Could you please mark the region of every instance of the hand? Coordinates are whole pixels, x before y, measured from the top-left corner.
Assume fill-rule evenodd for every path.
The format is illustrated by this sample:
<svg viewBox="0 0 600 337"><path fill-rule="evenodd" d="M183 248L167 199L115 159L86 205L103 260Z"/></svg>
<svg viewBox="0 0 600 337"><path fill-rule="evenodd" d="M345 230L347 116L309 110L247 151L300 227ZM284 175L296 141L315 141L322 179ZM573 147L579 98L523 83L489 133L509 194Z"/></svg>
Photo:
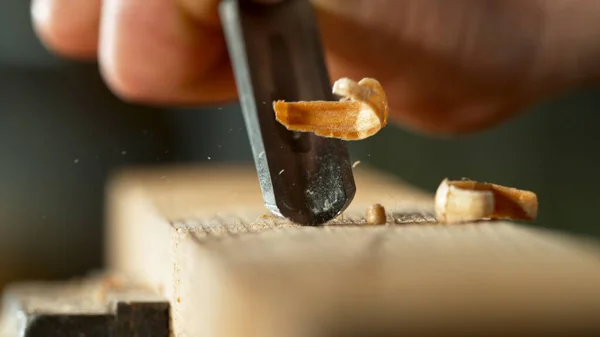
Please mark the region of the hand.
<svg viewBox="0 0 600 337"><path fill-rule="evenodd" d="M499 123L536 101L595 79L600 30L589 26L600 18L600 5L590 0L314 0L327 52L327 59L332 79L373 77L381 82L388 94L391 118L408 127L428 132L452 134L479 130ZM217 13L217 0L33 0L32 11L36 30L47 47L64 56L81 59L98 57L102 73L111 89L125 100L154 104L193 104L216 103L236 98L236 92Z"/></svg>

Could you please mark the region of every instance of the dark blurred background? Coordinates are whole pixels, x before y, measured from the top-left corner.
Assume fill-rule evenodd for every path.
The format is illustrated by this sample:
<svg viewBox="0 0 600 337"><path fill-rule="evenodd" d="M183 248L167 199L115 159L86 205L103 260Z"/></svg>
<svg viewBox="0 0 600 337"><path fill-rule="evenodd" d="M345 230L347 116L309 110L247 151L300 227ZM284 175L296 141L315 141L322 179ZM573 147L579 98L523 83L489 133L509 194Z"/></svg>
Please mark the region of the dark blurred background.
<svg viewBox="0 0 600 337"><path fill-rule="evenodd" d="M100 78L96 65L63 61L49 54L35 38L29 16L29 0L1 0L0 8L0 287L7 282L19 279L52 279L73 276L101 266L104 185L110 171L123 165L157 165L211 161L243 162L252 160L239 107L227 106L208 109L153 109L124 103L111 94ZM597 89L562 97L533 108L521 117L487 132L454 140L432 139L409 133L393 126L386 127L380 134L365 141L350 144L353 158L387 171L432 192L444 177L480 179L532 190L539 194L541 215L535 225L595 236L600 236L599 213L595 212L600 205L597 178L600 161L594 146L600 135L596 128L600 121L600 95Z"/></svg>

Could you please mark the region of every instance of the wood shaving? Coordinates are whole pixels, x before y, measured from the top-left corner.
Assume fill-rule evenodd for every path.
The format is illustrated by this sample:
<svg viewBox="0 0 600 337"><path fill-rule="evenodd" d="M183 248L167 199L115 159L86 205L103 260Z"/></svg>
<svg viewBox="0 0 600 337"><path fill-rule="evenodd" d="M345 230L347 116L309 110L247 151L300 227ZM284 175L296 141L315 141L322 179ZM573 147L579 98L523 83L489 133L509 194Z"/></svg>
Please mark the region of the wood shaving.
<svg viewBox="0 0 600 337"><path fill-rule="evenodd" d="M357 82L347 78L341 78L334 83L332 93L342 97L340 101L310 101L288 102L280 100L273 102L276 119L289 130L303 132L312 132L319 136L342 139L348 141L365 139L375 134L387 124L388 110L387 98L382 86L377 80L370 78L365 78Z"/></svg>
<svg viewBox="0 0 600 337"><path fill-rule="evenodd" d="M530 221L535 220L538 210L538 200L536 194L532 192L499 185L468 180L459 180L451 181L445 178L438 188L435 197L435 210L438 221L444 223L453 223L473 221L487 219L501 219Z"/></svg>

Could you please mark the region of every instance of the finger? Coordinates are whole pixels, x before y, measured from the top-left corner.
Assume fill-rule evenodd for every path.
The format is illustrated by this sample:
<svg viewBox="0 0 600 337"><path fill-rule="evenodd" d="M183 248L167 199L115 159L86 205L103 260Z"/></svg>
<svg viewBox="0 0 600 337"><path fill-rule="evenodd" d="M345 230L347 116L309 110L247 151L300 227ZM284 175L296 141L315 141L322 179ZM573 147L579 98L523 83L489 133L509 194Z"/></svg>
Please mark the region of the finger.
<svg viewBox="0 0 600 337"><path fill-rule="evenodd" d="M317 11L327 52L330 73L334 79L342 76L353 78L373 77L379 80L388 94L391 118L408 128L432 134L453 134L474 132L498 124L512 116L533 96L525 90L523 77L530 73L536 52L533 47L538 36L536 25L531 18L535 18L535 8L516 6L521 2L499 2L492 12L487 2L459 1L451 4L441 0L404 1L398 0L313 0L317 5ZM517 27L513 30L491 29L491 25ZM493 55L488 54L492 47L496 49Z"/></svg>
<svg viewBox="0 0 600 337"><path fill-rule="evenodd" d="M98 0L33 0L31 10L34 27L36 32L46 47L57 53L68 57L79 58L94 58L97 51L99 24L102 1Z"/></svg>
<svg viewBox="0 0 600 337"><path fill-rule="evenodd" d="M176 0L180 7L186 11L195 21L204 25L214 27L219 27L220 23L219 19L218 8L219 0Z"/></svg>
<svg viewBox="0 0 600 337"><path fill-rule="evenodd" d="M175 1L153 0L105 0L101 21L100 48L99 54L102 73L110 87L120 96L128 100L159 104L193 104L222 101L235 97L235 87L220 27L209 19L213 15L217 15L215 1L195 1L206 7L187 7Z"/></svg>

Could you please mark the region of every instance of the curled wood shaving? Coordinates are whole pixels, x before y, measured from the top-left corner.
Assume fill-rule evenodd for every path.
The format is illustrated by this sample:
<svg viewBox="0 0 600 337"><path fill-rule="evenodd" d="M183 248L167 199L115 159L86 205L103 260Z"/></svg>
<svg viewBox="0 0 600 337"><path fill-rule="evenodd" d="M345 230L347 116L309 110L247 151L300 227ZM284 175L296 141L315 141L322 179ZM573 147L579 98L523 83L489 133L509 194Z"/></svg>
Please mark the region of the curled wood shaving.
<svg viewBox="0 0 600 337"><path fill-rule="evenodd" d="M360 140L372 136L387 124L388 108L387 98L382 86L377 80L370 78L365 78L357 82L347 78L341 78L334 83L332 92L343 98L339 101L310 101L288 102L280 100L273 102L276 119L289 130L303 132L312 132L320 136L345 140Z"/></svg>
<svg viewBox="0 0 600 337"><path fill-rule="evenodd" d="M438 221L445 223L454 223L472 221L484 219L501 219L531 221L536 219L538 208L538 200L536 194L532 192L489 183L483 183L470 180L451 181L445 178L438 188L435 197L435 209Z"/></svg>

